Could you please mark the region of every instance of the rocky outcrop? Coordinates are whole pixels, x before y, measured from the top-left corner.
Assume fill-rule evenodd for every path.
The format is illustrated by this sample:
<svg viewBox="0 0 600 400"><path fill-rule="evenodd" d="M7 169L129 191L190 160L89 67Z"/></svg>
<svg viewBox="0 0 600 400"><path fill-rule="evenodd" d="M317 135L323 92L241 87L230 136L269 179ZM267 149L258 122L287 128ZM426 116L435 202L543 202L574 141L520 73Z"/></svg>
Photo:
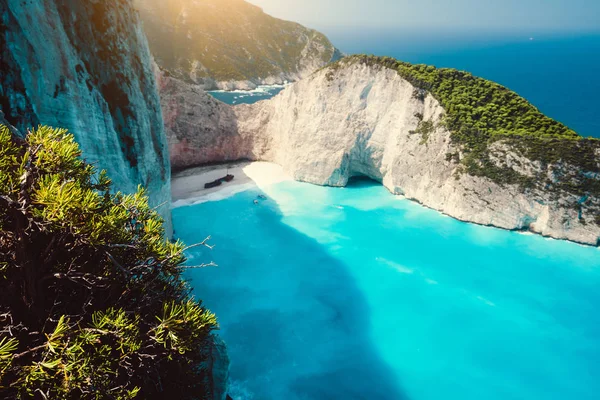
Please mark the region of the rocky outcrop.
<svg viewBox="0 0 600 400"><path fill-rule="evenodd" d="M218 335L213 335L211 344L208 350L210 353L207 363L204 367L209 372L207 377L209 389L213 400L226 400L229 375L229 370L230 362L225 342Z"/></svg>
<svg viewBox="0 0 600 400"><path fill-rule="evenodd" d="M22 134L39 124L65 128L73 133L87 160L108 171L116 189L125 192L135 192L139 184L147 188L152 203L160 208L170 231L170 165L162 115L151 55L137 13L132 7L130 0L33 0L29 1L2 0L0 6L0 124L6 124L13 132ZM210 354L206 377L215 400L225 399L229 361L224 343L217 336L207 350Z"/></svg>
<svg viewBox="0 0 600 400"><path fill-rule="evenodd" d="M432 95L418 90L395 71L381 66L355 63L320 71L286 89L273 99L252 105L242 105L231 108L206 97L203 92L163 92L163 106L178 102L190 113L184 123L175 118L167 120L167 133L173 142L186 143L185 151L174 145L174 162L181 168L189 165L243 158L277 162L296 179L320 185L344 186L352 176L366 176L382 182L391 192L405 196L460 220L512 230L527 230L556 238L597 246L600 238L599 198L593 194L584 196L566 192L552 192L543 188L525 189L519 185L498 183L489 178L466 173L461 160L462 148L456 144L443 123L444 109ZM516 148L499 140L490 149L490 158L495 165L531 178L573 168L565 159L549 165L530 160ZM600 187L600 173L579 171L576 175L590 181L588 188ZM600 168L600 146L595 159L594 169ZM218 124L220 111L227 122L223 128Z"/></svg>
<svg viewBox="0 0 600 400"><path fill-rule="evenodd" d="M172 167L174 171L201 164L230 161L242 159L247 156L246 149L252 145L253 137L245 138L246 143L240 143L245 140L239 135L236 116L233 108L217 101L205 93L201 86L185 83L177 79L170 77L163 73L156 66L157 80L160 92L164 121L169 133L168 138Z"/></svg>
<svg viewBox="0 0 600 400"><path fill-rule="evenodd" d="M129 0L33 0L29 1L5 0L0 4L0 105L7 121L24 133L31 127L41 124L65 128L74 134L87 160L108 171L117 190L133 193L140 184L147 188L153 205L162 205L161 210L170 228L170 167L161 111L147 41L137 15Z"/></svg>
<svg viewBox="0 0 600 400"><path fill-rule="evenodd" d="M323 34L295 23L276 19L266 14L259 8L243 0L135 0L146 29L152 52L161 68L167 70L175 77L190 83L202 85L206 90L219 89L253 89L262 84L270 85L299 80L330 62L340 57L340 53Z"/></svg>

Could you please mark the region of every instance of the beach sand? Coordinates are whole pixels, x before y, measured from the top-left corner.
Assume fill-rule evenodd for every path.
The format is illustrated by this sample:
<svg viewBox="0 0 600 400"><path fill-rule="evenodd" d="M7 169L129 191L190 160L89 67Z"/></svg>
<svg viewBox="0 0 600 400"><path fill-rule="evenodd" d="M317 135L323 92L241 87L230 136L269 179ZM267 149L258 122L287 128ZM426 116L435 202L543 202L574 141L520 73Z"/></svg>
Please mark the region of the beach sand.
<svg viewBox="0 0 600 400"><path fill-rule="evenodd" d="M260 188L291 179L278 164L267 162L237 162L225 164L200 167L189 169L173 174L172 179L172 194L173 208L210 201L217 201L231 196L237 193L254 188ZM220 186L208 189L203 188L205 184L225 176L229 173L235 176L233 182L225 182Z"/></svg>

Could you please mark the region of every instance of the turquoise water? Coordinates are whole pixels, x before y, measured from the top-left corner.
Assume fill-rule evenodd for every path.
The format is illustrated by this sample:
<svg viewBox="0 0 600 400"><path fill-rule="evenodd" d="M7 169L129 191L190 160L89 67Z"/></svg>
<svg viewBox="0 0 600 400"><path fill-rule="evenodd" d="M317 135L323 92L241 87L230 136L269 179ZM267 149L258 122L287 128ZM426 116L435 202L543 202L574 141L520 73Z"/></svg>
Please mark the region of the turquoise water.
<svg viewBox="0 0 600 400"><path fill-rule="evenodd" d="M403 399L418 400L597 399L600 388L600 270L599 249L463 223L394 196L379 185L362 181L344 189L325 188L289 181L258 190L240 193L224 200L174 209L176 236L192 244L211 234L215 250L195 249L189 253L191 264L214 260L220 266L190 272L195 294L217 313L231 357L231 392L233 399ZM252 203L260 192L270 197L257 206Z"/></svg>

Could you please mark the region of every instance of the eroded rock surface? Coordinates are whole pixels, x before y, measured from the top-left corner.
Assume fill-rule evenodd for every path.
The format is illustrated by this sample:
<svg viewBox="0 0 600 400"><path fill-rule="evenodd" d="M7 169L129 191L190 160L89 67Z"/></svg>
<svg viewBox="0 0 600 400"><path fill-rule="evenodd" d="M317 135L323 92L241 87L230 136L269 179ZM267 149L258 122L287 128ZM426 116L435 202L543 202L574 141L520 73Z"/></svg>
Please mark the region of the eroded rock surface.
<svg viewBox="0 0 600 400"><path fill-rule="evenodd" d="M162 108L165 124L169 133L168 138L172 167L174 171L180 170L190 166L215 162L224 162L242 159L246 157L246 149L252 145L253 137L241 138L237 125L237 118L233 108L215 100L204 92L201 86L186 83L160 72L156 65L157 80L161 95Z"/></svg>
<svg viewBox="0 0 600 400"><path fill-rule="evenodd" d="M23 133L39 124L65 128L74 134L87 160L108 171L116 189L125 192L134 192L140 184L147 188L153 205L159 205L170 230L170 167L161 111L148 45L137 14L129 0L29 0L3 0L0 5L0 106L7 120Z"/></svg>

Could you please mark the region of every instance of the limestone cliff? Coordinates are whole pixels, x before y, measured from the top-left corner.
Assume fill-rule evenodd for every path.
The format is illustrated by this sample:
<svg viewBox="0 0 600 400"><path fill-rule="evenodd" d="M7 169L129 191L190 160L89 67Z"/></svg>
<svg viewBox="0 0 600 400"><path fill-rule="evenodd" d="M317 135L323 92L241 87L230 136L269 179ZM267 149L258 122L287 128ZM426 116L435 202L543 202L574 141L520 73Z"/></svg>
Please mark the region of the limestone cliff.
<svg viewBox="0 0 600 400"><path fill-rule="evenodd" d="M157 65L156 70L165 124L169 133L168 138L172 167L174 171L180 170L190 166L215 162L238 160L246 157L246 149L252 144L252 138L248 138L247 143L241 145L237 125L236 116L233 108L217 101L205 93L201 86L190 84L168 76L159 70Z"/></svg>
<svg viewBox="0 0 600 400"><path fill-rule="evenodd" d="M153 205L159 205L170 227L170 167L161 111L147 42L137 14L128 0L30 0L3 0L0 5L0 106L7 120L23 133L30 127L42 124L65 128L74 134L87 160L108 171L117 189L126 192L134 192L139 184L147 188Z"/></svg>
<svg viewBox="0 0 600 400"><path fill-rule="evenodd" d="M522 142L536 142L539 138L518 136L489 141L484 162L473 158L477 153L461 142L449 128L447 112L434 95L415 86L394 69L366 62L347 62L320 71L288 88L273 99L249 106L228 107L209 98L200 91L163 92L162 102L167 111L177 107L185 111L185 116L167 118L167 133L172 144L174 164L181 168L195 164L243 158L272 161L282 165L295 179L321 185L344 186L352 176L366 176L382 182L391 192L402 195L461 220L513 230L528 230L548 236L597 246L600 238L600 142L578 138L549 138L542 153L551 152L552 160L534 154ZM561 150L554 147L573 149L572 155L557 157ZM577 159L577 148L581 149L585 163ZM484 164L488 173L478 172ZM468 168L470 162L479 168Z"/></svg>
<svg viewBox="0 0 600 400"><path fill-rule="evenodd" d="M295 23L276 19L266 14L259 8L243 0L136 0L135 3L142 16L152 51L159 65L177 78L189 82L202 85L207 89L250 89L259 84L273 84L297 80L308 75L339 56L339 52L323 34Z"/></svg>

